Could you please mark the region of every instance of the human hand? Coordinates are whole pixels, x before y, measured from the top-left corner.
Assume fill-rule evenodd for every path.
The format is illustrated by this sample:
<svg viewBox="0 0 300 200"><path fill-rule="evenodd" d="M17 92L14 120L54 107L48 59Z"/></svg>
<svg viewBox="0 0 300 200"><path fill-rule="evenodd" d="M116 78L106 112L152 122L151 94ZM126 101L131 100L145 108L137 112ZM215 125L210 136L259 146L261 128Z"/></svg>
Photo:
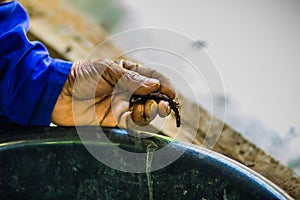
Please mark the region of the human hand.
<svg viewBox="0 0 300 200"><path fill-rule="evenodd" d="M166 95L171 99L175 99L175 92L169 80L164 76L158 72L148 67L125 60L120 60L114 61L106 59L92 62L78 62L73 64L67 80L57 101L52 114L51 121L56 124L65 126L84 125L97 125L113 127L117 126L121 128L132 128L135 124L143 126L148 124L155 118L158 113L160 117L167 117L171 112L168 101L161 101L157 104L154 100L149 100L143 104L130 104L129 100L132 94L137 95L146 95L156 91Z"/></svg>

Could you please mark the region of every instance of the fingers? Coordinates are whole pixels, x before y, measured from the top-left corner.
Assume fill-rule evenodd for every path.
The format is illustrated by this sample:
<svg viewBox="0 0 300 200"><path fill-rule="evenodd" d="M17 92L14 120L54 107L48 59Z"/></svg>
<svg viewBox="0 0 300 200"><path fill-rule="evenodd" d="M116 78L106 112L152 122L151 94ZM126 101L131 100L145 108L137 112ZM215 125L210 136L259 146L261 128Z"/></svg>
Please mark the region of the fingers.
<svg viewBox="0 0 300 200"><path fill-rule="evenodd" d="M122 114L120 118L118 126L121 128L131 128L135 126L136 125L141 126L145 126L149 124L157 115L158 111L158 107L157 103L153 100L149 100L144 104L134 104L130 111L127 111Z"/></svg>
<svg viewBox="0 0 300 200"><path fill-rule="evenodd" d="M144 95L149 94L153 92L158 90L160 88L160 84L159 80L151 78L146 77L139 74L135 72L127 70L125 74L121 77L118 83L118 87L119 87L133 93L133 94L140 95Z"/></svg>
<svg viewBox="0 0 300 200"><path fill-rule="evenodd" d="M135 104L129 109L129 103L127 99L126 95L117 95L110 97L106 98L96 103L95 108L98 123L102 126L106 126L111 127L118 126L121 128L131 128L135 126L135 125L144 126L148 125L157 115L158 111L162 112L165 108L159 109L157 104L154 100L150 100L143 104ZM161 115L165 116L166 114Z"/></svg>
<svg viewBox="0 0 300 200"><path fill-rule="evenodd" d="M157 103L153 100L149 100L144 104L134 104L132 108L131 107L132 111L131 116L134 123L140 126L145 126L149 124L156 116L158 111L158 107Z"/></svg>
<svg viewBox="0 0 300 200"><path fill-rule="evenodd" d="M141 95L145 95L157 91L157 90L173 99L175 98L175 90L170 82L170 80L158 72L154 70L127 60L119 60L114 62L120 67L128 70L128 72L123 78L123 84L125 83L128 88L129 83L133 83L137 89L132 88L131 91L134 91L134 94ZM165 117L169 115L171 111L170 107L168 102L164 101L160 101L158 105L154 100L149 100L144 104L134 104L131 110L133 111L130 114L132 119L130 120L124 117L122 119L123 124L126 122L128 125L132 122L138 125L143 126L147 125L154 119L157 114L161 117ZM126 112L126 117L130 116ZM137 87L138 83L140 85ZM159 81L159 84L156 82Z"/></svg>
<svg viewBox="0 0 300 200"><path fill-rule="evenodd" d="M116 63L121 67L126 68L124 69L130 70L136 72L141 75L147 77L155 79L159 81L160 82L160 86L158 89L161 93L165 94L171 98L172 99L174 99L176 94L175 90L169 79L160 73L155 70L145 66L135 63L131 61L125 60L116 60L115 63Z"/></svg>
<svg viewBox="0 0 300 200"><path fill-rule="evenodd" d="M112 106L111 107L112 110L108 113L105 116L102 120L100 124L102 126L117 126L121 128L132 128L137 125L140 126L147 126L153 120L154 120L157 115L157 114L161 117L165 117L169 115L171 111L170 106L169 108L169 103L164 101L160 101L158 105L154 100L150 100L143 104L134 104L128 111L128 103L124 101L119 102L119 103Z"/></svg>
<svg viewBox="0 0 300 200"><path fill-rule="evenodd" d="M158 113L160 117L164 117L163 118L168 116L171 112L171 110L169 106L169 103L165 101L160 101L158 105Z"/></svg>
<svg viewBox="0 0 300 200"><path fill-rule="evenodd" d="M102 74L103 79L107 80L111 85L111 86L115 86L116 84L123 89L125 89L128 91L133 92L138 95L144 95L148 94L157 90L173 99L175 98L175 90L169 79L157 71L139 64L126 60L113 60L115 61L108 60L104 60L101 62L109 66Z"/></svg>

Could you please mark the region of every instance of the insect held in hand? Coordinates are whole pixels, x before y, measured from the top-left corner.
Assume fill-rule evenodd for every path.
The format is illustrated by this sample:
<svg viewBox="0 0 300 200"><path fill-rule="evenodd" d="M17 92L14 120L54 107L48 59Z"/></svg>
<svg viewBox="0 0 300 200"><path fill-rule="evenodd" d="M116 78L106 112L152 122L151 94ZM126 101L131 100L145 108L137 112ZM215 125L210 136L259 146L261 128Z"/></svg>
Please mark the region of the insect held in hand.
<svg viewBox="0 0 300 200"><path fill-rule="evenodd" d="M166 101L168 102L170 107L174 112L176 120L176 126L179 127L180 127L181 123L181 117L179 111L179 103L176 102L170 98L166 95L163 94L159 92L155 92L147 95L133 95L130 100L130 103L139 103L144 104L149 100L153 100L157 102L155 103L159 103L159 101Z"/></svg>

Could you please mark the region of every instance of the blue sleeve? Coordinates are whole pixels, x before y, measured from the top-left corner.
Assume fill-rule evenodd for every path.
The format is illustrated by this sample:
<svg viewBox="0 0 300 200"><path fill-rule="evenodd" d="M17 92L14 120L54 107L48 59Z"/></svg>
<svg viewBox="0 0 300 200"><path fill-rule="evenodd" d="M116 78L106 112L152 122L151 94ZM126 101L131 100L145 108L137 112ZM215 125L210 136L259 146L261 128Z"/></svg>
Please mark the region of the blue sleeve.
<svg viewBox="0 0 300 200"><path fill-rule="evenodd" d="M50 58L47 50L40 42L30 42L26 36L29 25L29 17L17 0L9 3L0 3L0 118L4 118L8 121L27 126L40 126L49 125L53 108L66 80L72 65L71 62Z"/></svg>

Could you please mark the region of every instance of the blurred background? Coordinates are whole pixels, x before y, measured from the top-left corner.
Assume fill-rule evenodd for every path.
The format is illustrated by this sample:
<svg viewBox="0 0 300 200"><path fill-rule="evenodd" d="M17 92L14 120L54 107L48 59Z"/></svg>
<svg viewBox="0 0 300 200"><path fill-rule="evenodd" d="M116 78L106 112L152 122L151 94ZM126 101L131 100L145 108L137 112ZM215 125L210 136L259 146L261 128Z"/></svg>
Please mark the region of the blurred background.
<svg viewBox="0 0 300 200"><path fill-rule="evenodd" d="M227 96L220 96L220 99L226 100L226 115L225 122L241 133L246 138L300 174L300 77L300 0L263 0L243 1L239 0L219 1L213 0L209 1L199 0L180 1L168 0L141 0L137 1L129 0L64 0L72 3L77 9L106 29L111 35L123 31L139 27L160 27L175 30L204 43L207 52L221 74ZM209 109L209 96L203 98L201 103L205 109ZM221 103L218 110L224 109Z"/></svg>

